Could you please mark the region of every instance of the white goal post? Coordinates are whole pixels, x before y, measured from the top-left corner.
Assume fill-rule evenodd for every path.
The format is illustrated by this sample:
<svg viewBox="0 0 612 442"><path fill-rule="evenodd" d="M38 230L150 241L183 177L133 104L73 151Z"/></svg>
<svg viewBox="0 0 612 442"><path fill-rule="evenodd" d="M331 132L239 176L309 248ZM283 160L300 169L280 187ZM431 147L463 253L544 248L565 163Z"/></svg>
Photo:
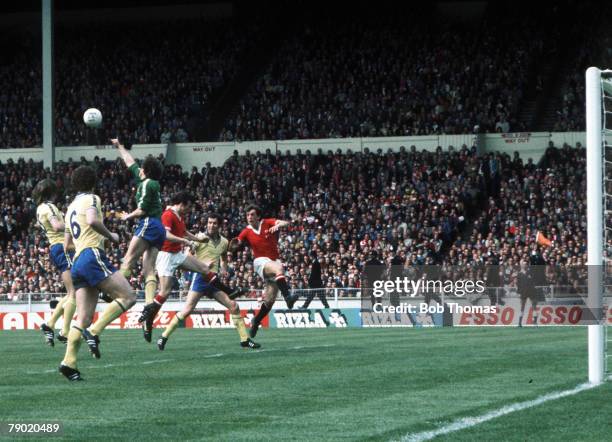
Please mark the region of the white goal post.
<svg viewBox="0 0 612 442"><path fill-rule="evenodd" d="M605 119L604 110L602 105L604 94L602 82L602 70L595 67L589 67L586 72L586 119L587 173L587 222L588 306L592 311L601 310L603 303L603 280L605 224L604 199L604 170L605 152L604 139ZM588 326L588 374L589 382L593 384L599 384L604 381L605 369L605 325L601 323Z"/></svg>

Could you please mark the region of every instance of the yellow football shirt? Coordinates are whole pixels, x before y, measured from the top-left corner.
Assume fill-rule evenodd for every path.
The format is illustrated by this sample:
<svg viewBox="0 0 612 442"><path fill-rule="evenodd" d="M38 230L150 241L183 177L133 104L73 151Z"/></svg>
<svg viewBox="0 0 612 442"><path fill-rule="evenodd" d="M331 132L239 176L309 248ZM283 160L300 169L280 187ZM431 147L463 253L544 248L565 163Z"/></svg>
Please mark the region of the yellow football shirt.
<svg viewBox="0 0 612 442"><path fill-rule="evenodd" d="M211 271L215 272L219 271L221 255L222 257L227 253L229 241L221 235L219 235L219 239L215 241L214 239L209 237L209 241L205 243L198 243L195 250L197 258L202 262L209 263Z"/></svg>
<svg viewBox="0 0 612 442"><path fill-rule="evenodd" d="M64 235L63 231L58 232L54 230L50 221L51 218L56 217L59 222L64 222L64 215L54 204L47 202L38 205L36 213L37 221L39 226L45 233L49 242L50 246L60 243L63 243Z"/></svg>
<svg viewBox="0 0 612 442"><path fill-rule="evenodd" d="M105 238L88 225L86 219L86 213L89 208L96 209L98 218L102 221L103 217L101 207L100 197L90 193L83 193L78 195L70 205L66 213L67 218L66 225L66 231L70 232L76 249L75 260L83 250L90 248L96 248L103 249Z"/></svg>

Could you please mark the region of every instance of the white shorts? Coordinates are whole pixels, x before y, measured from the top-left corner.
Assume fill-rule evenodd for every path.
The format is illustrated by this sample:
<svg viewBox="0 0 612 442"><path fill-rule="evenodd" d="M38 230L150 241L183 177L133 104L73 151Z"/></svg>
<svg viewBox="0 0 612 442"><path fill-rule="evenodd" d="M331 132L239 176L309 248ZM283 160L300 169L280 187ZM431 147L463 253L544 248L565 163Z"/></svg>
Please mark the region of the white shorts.
<svg viewBox="0 0 612 442"><path fill-rule="evenodd" d="M159 277L170 277L174 276L176 270L186 259L187 255L181 252L175 253L160 251L159 252L156 259L156 269Z"/></svg>
<svg viewBox="0 0 612 442"><path fill-rule="evenodd" d="M274 281L274 276L267 278L264 277L264 268L267 263L271 262L275 262L281 265L282 267L282 263L278 260L273 260L267 257L258 257L260 258L256 258L253 262L255 272L265 281Z"/></svg>

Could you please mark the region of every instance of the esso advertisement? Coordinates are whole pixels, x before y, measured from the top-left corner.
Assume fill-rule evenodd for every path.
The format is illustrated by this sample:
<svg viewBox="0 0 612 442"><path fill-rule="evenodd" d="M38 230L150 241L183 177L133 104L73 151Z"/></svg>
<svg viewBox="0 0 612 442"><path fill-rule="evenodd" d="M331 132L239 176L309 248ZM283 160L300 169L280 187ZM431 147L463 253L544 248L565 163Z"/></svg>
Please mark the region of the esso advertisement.
<svg viewBox="0 0 612 442"><path fill-rule="evenodd" d="M539 305L536 307L525 307L522 317L521 325L526 326L586 325L582 322L585 307L580 305ZM462 313L453 315L453 322L455 326L518 326L521 315L521 310L517 307L507 305L505 306L500 306L495 313ZM612 311L606 306L607 314L607 323L612 325Z"/></svg>

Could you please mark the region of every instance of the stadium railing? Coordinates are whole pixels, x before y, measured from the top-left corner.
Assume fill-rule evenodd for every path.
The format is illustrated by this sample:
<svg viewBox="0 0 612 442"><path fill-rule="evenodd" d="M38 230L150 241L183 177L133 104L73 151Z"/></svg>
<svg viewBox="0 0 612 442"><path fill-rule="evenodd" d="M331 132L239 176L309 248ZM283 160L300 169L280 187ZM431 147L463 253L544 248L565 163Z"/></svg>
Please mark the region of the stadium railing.
<svg viewBox="0 0 612 442"><path fill-rule="evenodd" d="M338 300L361 299L362 293L362 288L349 287L349 288L292 289L293 293L298 295L300 301L306 301L309 297L314 301L326 299L331 308L338 308ZM0 305L5 304L15 305L20 304L27 304L29 312L31 304L44 304L60 298L66 293L42 293L28 292L17 294L0 294ZM587 286L552 285L536 286L542 298L547 300L569 298L579 296L586 296ZM514 298L520 296L514 286L505 286L501 287L490 287L482 294L470 296L466 298L470 303L478 303L482 300L494 300L498 302L506 298ZM263 289L252 289L237 300L250 301L261 301L263 294ZM187 289L171 291L168 300L181 302L186 301ZM606 296L612 295L612 285L605 285ZM144 291L138 290L138 298L140 302L144 301ZM449 297L442 294L441 299L446 302ZM418 300L423 296L417 296Z"/></svg>
<svg viewBox="0 0 612 442"><path fill-rule="evenodd" d="M361 299L361 288L323 288L321 289L293 289L293 293L298 295L300 300L304 301L312 295L313 301L320 300L323 295L326 298L331 308L338 308L338 301L341 299ZM61 298L66 293L44 293L26 292L28 293L10 294L0 294L0 307L2 304L15 305L27 305L27 311L31 311L32 304L45 304ZM246 295L237 300L254 300L261 301L263 293L262 289L254 289L249 291ZM178 290L170 292L168 299L172 301L185 301L188 291L186 290ZM138 301L142 302L144 299L144 291L138 290Z"/></svg>

